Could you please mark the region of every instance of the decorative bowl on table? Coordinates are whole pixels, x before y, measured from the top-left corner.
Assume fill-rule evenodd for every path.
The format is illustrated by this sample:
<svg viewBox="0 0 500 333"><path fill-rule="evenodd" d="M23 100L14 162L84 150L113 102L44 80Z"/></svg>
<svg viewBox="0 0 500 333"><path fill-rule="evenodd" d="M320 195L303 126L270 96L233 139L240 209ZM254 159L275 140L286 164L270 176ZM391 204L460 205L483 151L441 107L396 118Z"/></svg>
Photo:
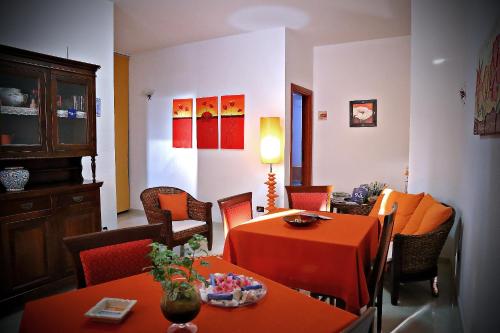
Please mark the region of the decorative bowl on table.
<svg viewBox="0 0 500 333"><path fill-rule="evenodd" d="M203 301L208 304L221 307L240 307L256 303L262 299L266 294L267 290L264 284L250 277L231 273L215 273L210 275L209 283L208 287L204 287L200 288L200 294Z"/></svg>
<svg viewBox="0 0 500 333"><path fill-rule="evenodd" d="M23 94L20 89L14 88L12 88L0 87L0 101L1 101L3 105L14 106L16 107L24 104L27 102L28 96L27 94Z"/></svg>
<svg viewBox="0 0 500 333"><path fill-rule="evenodd" d="M314 216L298 214L296 215L292 215L284 216L283 219L286 222L290 225L300 227L302 227L310 225L318 221L318 218Z"/></svg>

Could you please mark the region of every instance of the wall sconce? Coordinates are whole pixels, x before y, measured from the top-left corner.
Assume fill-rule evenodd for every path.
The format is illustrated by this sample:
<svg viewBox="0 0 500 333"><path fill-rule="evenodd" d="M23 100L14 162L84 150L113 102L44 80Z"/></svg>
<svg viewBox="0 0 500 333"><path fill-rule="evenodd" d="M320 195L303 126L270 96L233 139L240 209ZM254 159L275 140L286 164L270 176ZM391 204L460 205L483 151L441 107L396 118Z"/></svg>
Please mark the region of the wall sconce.
<svg viewBox="0 0 500 333"><path fill-rule="evenodd" d="M276 185L275 174L272 170L272 164L280 163L282 159L282 131L280 123L280 117L260 117L260 148L261 162L270 165L270 171L268 174L268 181L264 183L268 186L268 192L267 197L268 197L266 210L270 212L276 209L275 200L278 196L275 191Z"/></svg>

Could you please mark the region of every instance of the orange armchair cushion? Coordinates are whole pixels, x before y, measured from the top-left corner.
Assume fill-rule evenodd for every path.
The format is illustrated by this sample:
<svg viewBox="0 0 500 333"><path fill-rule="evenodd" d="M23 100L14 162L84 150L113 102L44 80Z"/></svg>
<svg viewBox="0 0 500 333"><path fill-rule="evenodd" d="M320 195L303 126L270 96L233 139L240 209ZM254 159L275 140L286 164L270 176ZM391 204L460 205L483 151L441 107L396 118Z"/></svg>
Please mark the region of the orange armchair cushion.
<svg viewBox="0 0 500 333"><path fill-rule="evenodd" d="M414 212L418 206L420 202L424 196L424 193L414 194L400 193L398 200L397 198L398 207L395 218L394 223L393 231L392 235L394 235L402 232Z"/></svg>
<svg viewBox="0 0 500 333"><path fill-rule="evenodd" d="M158 197L161 209L170 211L172 216L172 220L185 220L189 219L187 205L187 192L180 192L182 193L170 194L159 194Z"/></svg>
<svg viewBox="0 0 500 333"><path fill-rule="evenodd" d="M435 203L427 210L422 220L418 229L414 234L417 235L428 233L434 230L449 219L452 214L452 210L451 207L447 207L439 203Z"/></svg>
<svg viewBox="0 0 500 333"><path fill-rule="evenodd" d="M401 232L403 234L412 235L418 230L423 219L425 214L432 205L438 203L430 194L426 194L422 199L408 221L405 227Z"/></svg>

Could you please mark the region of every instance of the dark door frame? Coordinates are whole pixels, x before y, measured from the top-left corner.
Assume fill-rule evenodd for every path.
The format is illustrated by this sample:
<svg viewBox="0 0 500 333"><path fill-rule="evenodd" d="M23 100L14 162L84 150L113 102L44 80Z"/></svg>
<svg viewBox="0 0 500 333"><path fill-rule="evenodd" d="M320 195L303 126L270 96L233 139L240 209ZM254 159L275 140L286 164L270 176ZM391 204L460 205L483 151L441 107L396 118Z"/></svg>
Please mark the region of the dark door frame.
<svg viewBox="0 0 500 333"><path fill-rule="evenodd" d="M310 90L292 83L291 85L290 104L291 123L290 130L290 144L289 167L290 171L289 182L291 185L292 171L292 158L293 136L293 94L295 93L303 96L302 107L302 185L307 186L312 185L312 155L313 121L312 106L313 92Z"/></svg>

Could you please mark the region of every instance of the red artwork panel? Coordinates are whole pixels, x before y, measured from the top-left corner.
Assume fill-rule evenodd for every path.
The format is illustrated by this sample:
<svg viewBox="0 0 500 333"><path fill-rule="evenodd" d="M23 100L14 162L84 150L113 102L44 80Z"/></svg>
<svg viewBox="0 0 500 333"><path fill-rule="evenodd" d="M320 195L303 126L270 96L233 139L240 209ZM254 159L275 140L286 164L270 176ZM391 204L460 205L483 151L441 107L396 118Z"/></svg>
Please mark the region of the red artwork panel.
<svg viewBox="0 0 500 333"><path fill-rule="evenodd" d="M221 149L244 149L244 95L228 95L221 97Z"/></svg>
<svg viewBox="0 0 500 333"><path fill-rule="evenodd" d="M192 148L192 111L193 99L173 99L173 124L172 128L173 138L173 148Z"/></svg>
<svg viewBox="0 0 500 333"><path fill-rule="evenodd" d="M196 113L197 135L197 148L208 149L218 149L218 96L212 97L196 98Z"/></svg>

